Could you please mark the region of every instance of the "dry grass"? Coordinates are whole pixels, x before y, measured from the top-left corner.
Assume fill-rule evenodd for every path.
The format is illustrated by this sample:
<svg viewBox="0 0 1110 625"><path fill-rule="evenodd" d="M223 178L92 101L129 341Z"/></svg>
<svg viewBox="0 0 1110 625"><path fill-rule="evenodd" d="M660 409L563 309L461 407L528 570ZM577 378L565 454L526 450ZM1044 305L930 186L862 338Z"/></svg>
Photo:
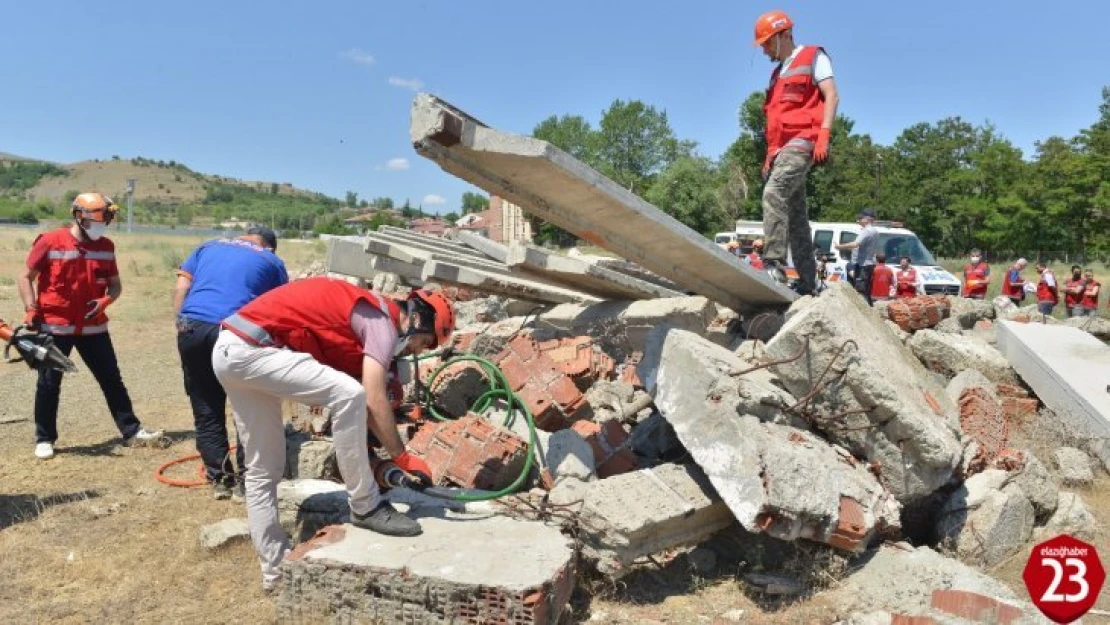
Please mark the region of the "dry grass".
<svg viewBox="0 0 1110 625"><path fill-rule="evenodd" d="M166 429L177 442L167 450L119 449L117 432L94 380L86 370L66 377L59 414L58 456L45 463L33 458L33 402L35 375L23 365L0 366L0 418L27 417L26 421L0 426L0 554L0 622L150 622L259 623L273 620L272 602L261 594L257 561L249 544L239 544L214 554L199 547L198 527L226 518L246 515L240 504L213 501L206 490L170 488L156 482L152 473L163 462L193 451L192 418L183 389L174 339L171 306L174 262L200 242L200 238L115 235L125 293L111 309L114 341L123 375L138 414L145 424ZM0 276L16 276L34 233L26 230L0 229ZM324 257L319 245L283 241L279 249L292 272ZM14 285L0 285L0 317L15 322L23 317Z"/></svg>

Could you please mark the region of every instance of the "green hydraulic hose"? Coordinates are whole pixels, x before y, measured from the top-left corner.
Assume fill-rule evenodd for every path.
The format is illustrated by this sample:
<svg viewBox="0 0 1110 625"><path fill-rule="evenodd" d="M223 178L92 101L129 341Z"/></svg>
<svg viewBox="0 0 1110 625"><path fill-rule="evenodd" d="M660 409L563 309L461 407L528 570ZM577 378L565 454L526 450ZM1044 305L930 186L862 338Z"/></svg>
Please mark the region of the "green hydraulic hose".
<svg viewBox="0 0 1110 625"><path fill-rule="evenodd" d="M533 416L525 403L512 391L503 372L491 361L472 354L463 354L452 358L442 363L433 371L426 385L429 390L426 400L425 407L434 418L440 421L448 421L452 419L436 410L433 404L431 393L437 379L448 367L463 362L476 362L489 382L489 389L476 399L470 410L477 414L483 415L494 408L496 399L506 403L506 414L502 424L510 428L514 422L517 408L524 415L529 434L526 462L521 472L512 484L500 490L477 493L457 493L451 496L453 500L463 502L485 501L499 498L517 491L527 479L533 467L536 442L536 434Z"/></svg>

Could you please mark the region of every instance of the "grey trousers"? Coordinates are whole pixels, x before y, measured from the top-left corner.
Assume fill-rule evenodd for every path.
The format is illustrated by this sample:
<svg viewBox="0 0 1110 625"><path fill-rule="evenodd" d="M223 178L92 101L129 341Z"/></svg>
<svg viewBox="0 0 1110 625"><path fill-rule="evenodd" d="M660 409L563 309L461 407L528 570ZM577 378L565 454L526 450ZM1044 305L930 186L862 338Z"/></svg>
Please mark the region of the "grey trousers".
<svg viewBox="0 0 1110 625"><path fill-rule="evenodd" d="M808 172L812 166L811 154L796 150L781 150L774 160L762 196L764 235L764 260L786 261L788 246L804 292L810 292L816 287L816 263L805 195L805 185Z"/></svg>

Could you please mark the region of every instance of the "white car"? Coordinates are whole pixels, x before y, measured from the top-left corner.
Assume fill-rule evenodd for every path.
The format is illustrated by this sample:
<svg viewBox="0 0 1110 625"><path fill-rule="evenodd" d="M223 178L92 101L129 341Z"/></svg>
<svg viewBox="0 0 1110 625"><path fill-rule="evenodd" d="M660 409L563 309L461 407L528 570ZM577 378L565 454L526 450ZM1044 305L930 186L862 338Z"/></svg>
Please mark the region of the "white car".
<svg viewBox="0 0 1110 625"><path fill-rule="evenodd" d="M886 254L886 263L893 268L897 267L902 256L908 256L912 266L916 269L926 294L936 294L959 295L961 287L959 279L940 266L934 257L916 235L898 222L876 221L875 225L878 235L877 251ZM835 250L834 244L853 242L859 235L861 228L857 223L841 222L810 222L815 252L819 256L835 257L835 261L830 261L826 266L829 282L844 279L851 252ZM736 235L740 241L763 237L763 225L761 221L737 220L736 225ZM794 279L797 274L791 269L786 272ZM794 264L788 254L787 264L792 268Z"/></svg>

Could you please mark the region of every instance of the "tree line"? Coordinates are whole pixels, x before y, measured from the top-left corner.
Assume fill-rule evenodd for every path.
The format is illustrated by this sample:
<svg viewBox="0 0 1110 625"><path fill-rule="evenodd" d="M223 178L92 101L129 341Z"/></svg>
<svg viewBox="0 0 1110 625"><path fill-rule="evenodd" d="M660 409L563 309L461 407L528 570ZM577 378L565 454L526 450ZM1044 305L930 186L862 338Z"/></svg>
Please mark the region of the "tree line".
<svg viewBox="0 0 1110 625"><path fill-rule="evenodd" d="M875 208L880 218L901 221L920 236L933 252L943 256L959 256L976 247L996 253L1052 250L1080 256L1104 256L1110 252L1110 87L1103 87L1097 121L1072 138L1053 136L1037 142L1028 158L990 124L975 125L957 116L910 125L889 145L878 144L867 134L856 133L854 120L839 114L833 128L829 163L815 168L807 181L807 196L811 220L853 221L860 208ZM733 228L735 219L761 219L761 168L765 152L763 92L754 92L739 107L739 136L718 159L698 154L696 142L677 139L664 111L639 101L616 100L604 111L596 128L580 115L553 115L537 124L532 135L554 144L705 236ZM541 243L574 244L574 236L536 219L537 238Z"/></svg>

